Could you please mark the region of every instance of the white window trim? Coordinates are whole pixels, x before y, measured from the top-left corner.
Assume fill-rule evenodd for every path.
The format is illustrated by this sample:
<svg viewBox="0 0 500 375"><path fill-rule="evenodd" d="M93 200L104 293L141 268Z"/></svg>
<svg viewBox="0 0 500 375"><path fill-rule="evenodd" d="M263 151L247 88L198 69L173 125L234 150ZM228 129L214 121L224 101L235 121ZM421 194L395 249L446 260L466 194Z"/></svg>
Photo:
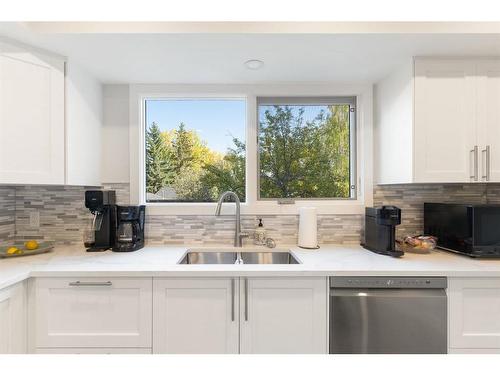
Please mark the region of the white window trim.
<svg viewBox="0 0 500 375"><path fill-rule="evenodd" d="M130 204L146 204L149 215L214 215L216 203L181 203L177 202L163 203L145 203L145 179L144 156L145 156L143 103L146 98L246 98L246 202L242 204L242 213L258 215L296 215L300 207L309 206L317 207L319 214L364 214L364 207L373 205L373 180L372 139L373 135L372 96L372 86L364 84L357 85L333 84L280 84L258 85L176 85L158 84L130 85L130 124L129 132L130 152ZM263 96L283 97L288 96L356 96L356 168L358 181L357 198L350 200L298 200L289 205L281 205L274 201L257 200L257 133L257 98ZM229 204L223 206L223 214L230 214L235 210Z"/></svg>

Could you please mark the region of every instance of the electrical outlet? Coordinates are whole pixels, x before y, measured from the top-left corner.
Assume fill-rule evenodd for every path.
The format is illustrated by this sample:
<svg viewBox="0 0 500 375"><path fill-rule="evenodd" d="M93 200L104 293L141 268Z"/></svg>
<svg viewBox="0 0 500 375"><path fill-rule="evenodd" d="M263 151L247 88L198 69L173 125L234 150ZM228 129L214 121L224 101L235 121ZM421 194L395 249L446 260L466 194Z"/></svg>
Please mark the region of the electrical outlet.
<svg viewBox="0 0 500 375"><path fill-rule="evenodd" d="M30 227L37 228L41 227L40 226L40 216L39 211L32 211L34 212L30 212L29 219L29 223Z"/></svg>

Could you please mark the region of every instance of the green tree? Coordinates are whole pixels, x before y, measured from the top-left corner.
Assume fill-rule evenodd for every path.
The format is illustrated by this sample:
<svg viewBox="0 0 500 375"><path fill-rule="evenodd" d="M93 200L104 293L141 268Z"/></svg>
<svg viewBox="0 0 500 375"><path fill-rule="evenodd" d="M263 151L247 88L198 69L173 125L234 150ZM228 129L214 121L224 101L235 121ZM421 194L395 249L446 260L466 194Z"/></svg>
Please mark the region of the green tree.
<svg viewBox="0 0 500 375"><path fill-rule="evenodd" d="M245 144L241 141L233 137L233 147L228 149L226 154L223 159L211 164L207 164L204 168L206 172L201 178L202 185L210 188L211 200L217 200L218 196L225 191L230 190L237 194L241 201L245 201L245 171L246 165L245 148Z"/></svg>
<svg viewBox="0 0 500 375"><path fill-rule="evenodd" d="M171 182L173 177L170 153L168 148L164 141L160 128L154 121L146 132L146 190L150 193L156 193L163 187L167 185Z"/></svg>
<svg viewBox="0 0 500 375"><path fill-rule="evenodd" d="M172 140L172 162L174 170L178 175L182 169L191 167L194 160L193 156L194 146L193 134L194 132L186 130L185 124L181 122L178 129L175 132L174 136Z"/></svg>
<svg viewBox="0 0 500 375"><path fill-rule="evenodd" d="M339 197L349 197L349 106L336 106L328 106L328 111L321 111L313 121L304 121L304 108L295 109L289 106L275 106L265 111L259 127L259 147L261 186L261 197L267 198L288 197L292 198Z"/></svg>

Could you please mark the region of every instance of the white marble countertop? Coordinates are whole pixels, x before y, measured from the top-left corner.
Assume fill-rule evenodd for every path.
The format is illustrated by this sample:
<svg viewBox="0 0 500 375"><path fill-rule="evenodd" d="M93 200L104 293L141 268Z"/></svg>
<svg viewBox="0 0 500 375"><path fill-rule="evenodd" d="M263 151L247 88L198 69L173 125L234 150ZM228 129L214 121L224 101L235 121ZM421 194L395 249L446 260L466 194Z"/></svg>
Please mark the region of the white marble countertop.
<svg viewBox="0 0 500 375"><path fill-rule="evenodd" d="M478 260L437 250L429 254L406 254L401 258L393 258L375 254L355 245L324 245L320 250L305 250L294 247L289 247L301 264L279 265L185 265L177 264L186 252L189 247L161 246L149 246L133 253L116 253L109 251L97 253L88 253L80 246L59 246L51 253L8 259L0 259L0 289L31 277L86 277L97 276L133 277L228 276L260 276L264 277L281 276L434 276L461 277L500 277L500 260Z"/></svg>

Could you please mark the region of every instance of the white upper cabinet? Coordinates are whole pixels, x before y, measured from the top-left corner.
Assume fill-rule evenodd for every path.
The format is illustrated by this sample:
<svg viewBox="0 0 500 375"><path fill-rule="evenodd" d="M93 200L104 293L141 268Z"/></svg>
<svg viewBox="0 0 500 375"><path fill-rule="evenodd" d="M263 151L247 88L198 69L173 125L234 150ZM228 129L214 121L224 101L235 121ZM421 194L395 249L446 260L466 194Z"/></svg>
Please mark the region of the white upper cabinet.
<svg viewBox="0 0 500 375"><path fill-rule="evenodd" d="M399 70L376 85L375 92L375 111L376 115L375 134L375 182L380 183L441 183L496 182L500 180L500 60L490 59L416 58L408 69Z"/></svg>
<svg viewBox="0 0 500 375"><path fill-rule="evenodd" d="M64 126L64 60L32 50L5 43L0 41L0 183L39 184L64 184L65 173Z"/></svg>
<svg viewBox="0 0 500 375"><path fill-rule="evenodd" d="M476 156L476 138L474 120L475 101L474 96L474 64L469 61L439 60L422 61L416 60L415 65L414 117L414 182L468 182L475 168L472 162Z"/></svg>
<svg viewBox="0 0 500 375"><path fill-rule="evenodd" d="M13 42L0 42L0 184L37 184L97 186L101 184L101 135L103 119L101 83L71 60L67 63L64 58L53 55Z"/></svg>
<svg viewBox="0 0 500 375"><path fill-rule="evenodd" d="M496 182L500 181L500 61L496 60L484 60L477 62L476 68L477 82L477 118L478 140L477 144L480 148L480 162L481 168L479 172L479 181L492 181Z"/></svg>
<svg viewBox="0 0 500 375"><path fill-rule="evenodd" d="M101 83L77 64L70 59L67 64L66 75L66 178L65 183L69 185L97 186L101 184L101 136L103 121L103 91Z"/></svg>

